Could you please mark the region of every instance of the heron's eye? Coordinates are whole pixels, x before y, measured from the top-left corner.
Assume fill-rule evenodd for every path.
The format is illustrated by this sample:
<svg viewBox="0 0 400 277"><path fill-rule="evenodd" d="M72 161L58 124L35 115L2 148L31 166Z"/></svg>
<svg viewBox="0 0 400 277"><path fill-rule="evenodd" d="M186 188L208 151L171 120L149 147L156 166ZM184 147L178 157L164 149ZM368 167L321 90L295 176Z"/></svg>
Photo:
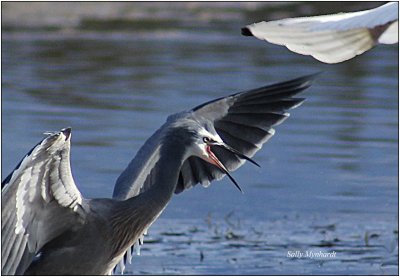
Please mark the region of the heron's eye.
<svg viewBox="0 0 400 277"><path fill-rule="evenodd" d="M203 137L203 141L204 143L208 143L211 142L211 139L207 137Z"/></svg>

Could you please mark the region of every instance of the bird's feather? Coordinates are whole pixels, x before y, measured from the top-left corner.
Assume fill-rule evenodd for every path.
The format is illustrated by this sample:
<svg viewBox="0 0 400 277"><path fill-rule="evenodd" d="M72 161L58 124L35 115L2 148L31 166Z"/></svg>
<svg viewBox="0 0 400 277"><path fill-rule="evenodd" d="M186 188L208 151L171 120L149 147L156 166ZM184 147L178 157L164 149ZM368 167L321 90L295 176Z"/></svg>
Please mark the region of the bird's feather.
<svg viewBox="0 0 400 277"><path fill-rule="evenodd" d="M242 29L242 33L246 35L251 35L274 44L283 45L293 52L305 55L310 55L319 60L326 63L338 63L352 58L367 51L378 43L390 44L398 42L398 2L391 2L377 8L369 10L349 13L341 13L337 14L295 18L291 18L266 22L261 22L249 25Z"/></svg>
<svg viewBox="0 0 400 277"><path fill-rule="evenodd" d="M23 274L41 247L82 218L84 213L80 206L83 200L81 195L76 187L71 174L69 155L70 151L70 143L62 131L48 136L33 148L22 160L16 168L2 183L2 274L6 275Z"/></svg>

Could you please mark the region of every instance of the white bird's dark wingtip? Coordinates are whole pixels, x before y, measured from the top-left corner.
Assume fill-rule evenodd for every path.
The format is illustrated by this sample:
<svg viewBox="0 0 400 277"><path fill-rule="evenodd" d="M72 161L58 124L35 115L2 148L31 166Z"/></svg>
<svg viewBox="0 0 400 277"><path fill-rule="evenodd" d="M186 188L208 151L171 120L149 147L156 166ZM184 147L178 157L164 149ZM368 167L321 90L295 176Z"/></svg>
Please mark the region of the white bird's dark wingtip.
<svg viewBox="0 0 400 277"><path fill-rule="evenodd" d="M251 31L248 27L245 27L241 28L241 34L244 36L253 36L252 32Z"/></svg>

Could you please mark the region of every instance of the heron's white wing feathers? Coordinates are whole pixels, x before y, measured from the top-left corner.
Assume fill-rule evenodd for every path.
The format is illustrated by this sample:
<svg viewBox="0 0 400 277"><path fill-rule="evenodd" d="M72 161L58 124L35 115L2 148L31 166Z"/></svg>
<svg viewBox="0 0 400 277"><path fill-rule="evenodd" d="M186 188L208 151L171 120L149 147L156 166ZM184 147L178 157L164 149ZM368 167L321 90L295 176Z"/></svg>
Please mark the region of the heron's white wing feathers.
<svg viewBox="0 0 400 277"><path fill-rule="evenodd" d="M246 26L243 30L243 34L248 35L252 35L260 39L276 44L285 46L290 50L297 53L305 55L310 55L319 60L326 63L338 63L352 58L368 50L378 43L382 43L389 44L398 42L398 2L392 2L375 9L350 13L346 13L308 17L292 18L274 21L257 23Z"/></svg>
<svg viewBox="0 0 400 277"><path fill-rule="evenodd" d="M51 134L34 147L22 160L17 167L2 183L2 274L7 275L22 274L26 269L42 246L75 223L83 219L84 213L81 207L82 197L73 180L71 173L69 155L70 150L69 133L70 129L66 129L60 132Z"/></svg>

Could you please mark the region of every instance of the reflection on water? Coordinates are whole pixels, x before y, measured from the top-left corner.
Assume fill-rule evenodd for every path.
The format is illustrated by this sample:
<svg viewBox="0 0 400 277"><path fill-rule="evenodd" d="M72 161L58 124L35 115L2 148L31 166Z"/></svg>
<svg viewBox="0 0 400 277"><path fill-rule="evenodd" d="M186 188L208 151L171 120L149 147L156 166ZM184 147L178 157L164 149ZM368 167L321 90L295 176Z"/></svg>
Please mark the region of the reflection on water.
<svg viewBox="0 0 400 277"><path fill-rule="evenodd" d="M169 114L193 107L205 101L235 92L319 71L323 73L312 88L305 92L306 102L291 113L291 117L277 129L276 134L254 158L262 165L261 169L246 165L234 174L245 191L242 196L225 180L215 183L209 189L195 188L174 198L162 217L152 228L141 257L135 258L129 273L141 274L395 274L397 270L398 213L398 155L398 50L396 46L381 46L344 64L324 65L308 57L296 55L283 48L240 35L240 26L263 19L270 12L271 17L295 14L327 13L327 6L316 3L265 6L253 3L241 5L216 3L215 10L197 4L181 7L179 16L151 5L129 3L133 7L126 12L134 22L109 21L107 9L95 18L62 20L53 29L33 24L34 30L8 19L2 41L2 177L6 176L23 156L42 136L42 132L72 126L72 169L80 190L88 197L110 197L115 180L142 144L165 120ZM337 251L337 259L288 259L287 251L298 250ZM163 21L149 19L146 15L149 9L164 17ZM63 13L55 8L55 14L62 19ZM225 11L219 19L217 11ZM354 3L349 3L349 8L355 9Z"/></svg>

